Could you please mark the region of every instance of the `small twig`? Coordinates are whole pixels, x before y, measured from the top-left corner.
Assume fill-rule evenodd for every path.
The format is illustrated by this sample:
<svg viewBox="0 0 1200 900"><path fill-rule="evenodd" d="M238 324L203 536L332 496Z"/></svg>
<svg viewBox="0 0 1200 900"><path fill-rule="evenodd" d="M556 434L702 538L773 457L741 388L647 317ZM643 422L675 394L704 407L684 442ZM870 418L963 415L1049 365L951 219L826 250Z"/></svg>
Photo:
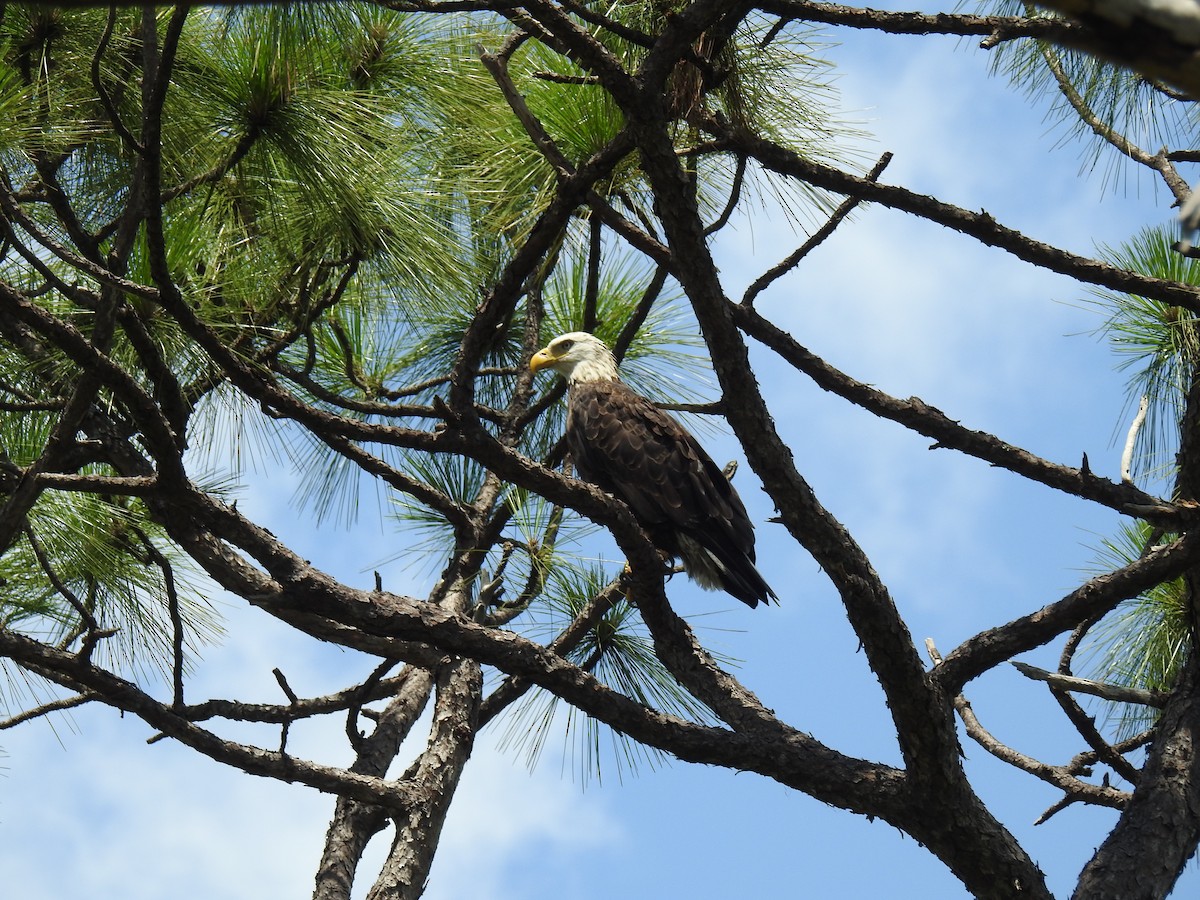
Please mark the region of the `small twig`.
<svg viewBox="0 0 1200 900"><path fill-rule="evenodd" d="M120 630L113 628L91 631L87 631L82 641L78 655L85 660L90 658L95 648L100 641L114 636L119 633Z"/></svg>
<svg viewBox="0 0 1200 900"><path fill-rule="evenodd" d="M1156 731L1152 726L1136 735L1111 745L1111 749L1118 754L1125 755L1143 747L1151 741ZM1088 749L1077 754L1067 765L1067 771L1073 774L1086 774L1095 763L1102 761L1094 749Z"/></svg>
<svg viewBox="0 0 1200 900"><path fill-rule="evenodd" d="M494 572L489 578L485 572L481 572L481 580L477 594L478 602L477 610L479 615L486 617L488 608L500 604L504 591L504 578L506 570L513 553L518 547L517 542L510 540L504 540L501 546L501 557Z"/></svg>
<svg viewBox="0 0 1200 900"><path fill-rule="evenodd" d="M280 669L277 667L272 669L272 672L275 677L277 682L287 697L291 705L295 706L299 703L299 699L288 683L286 678ZM282 756L286 756L286 746L289 734L291 719L287 718L281 724L281 733L280 744L278 753Z"/></svg>
<svg viewBox="0 0 1200 900"><path fill-rule="evenodd" d="M272 672L282 690L292 705L299 703L298 695L291 688L286 678L280 669L277 667L272 669Z"/></svg>
<svg viewBox="0 0 1200 900"><path fill-rule="evenodd" d="M647 318L654 304L658 299L669 275L669 267L659 263L633 313L626 321L613 346L614 355L620 362L628 350L637 334Z"/></svg>
<svg viewBox="0 0 1200 900"><path fill-rule="evenodd" d="M927 637L925 640L926 651L935 667L942 663L943 659L940 653L936 647L933 639Z"/></svg>
<svg viewBox="0 0 1200 900"><path fill-rule="evenodd" d="M1081 800L1073 794L1066 794L1041 814L1033 823L1035 826L1043 824L1053 816L1067 807Z"/></svg>
<svg viewBox="0 0 1200 900"><path fill-rule="evenodd" d="M769 30L765 36L760 41L758 45L759 50L765 49L792 20L790 17L781 17Z"/></svg>
<svg viewBox="0 0 1200 900"><path fill-rule="evenodd" d="M1063 675L1071 675L1073 659L1083 640L1092 627L1102 619L1102 615L1097 614L1088 617L1075 626L1065 643L1059 659L1058 674Z"/></svg>
<svg viewBox="0 0 1200 900"><path fill-rule="evenodd" d="M134 529L149 558L162 571L167 598L168 610L172 625L172 640L173 662L172 668L173 684L173 708L180 708L184 707L184 685L183 672L185 660L184 655L184 626L176 584L172 565L139 527Z"/></svg>
<svg viewBox="0 0 1200 900"><path fill-rule="evenodd" d="M363 682L354 693L354 698L348 709L345 729L348 740L357 754L362 754L364 746L365 736L358 730L357 723L359 716L363 713L362 706L373 690L382 680L388 671L400 661L394 658L389 658L382 661Z"/></svg>
<svg viewBox="0 0 1200 900"><path fill-rule="evenodd" d="M594 332L599 323L598 312L600 285L600 276L603 248L603 227L601 218L597 215L591 215L589 223L589 244L587 257L586 282L583 308L582 331Z"/></svg>
<svg viewBox="0 0 1200 900"><path fill-rule="evenodd" d="M725 404L723 400L706 403L676 403L656 402L655 406L663 410L675 412L682 412L700 415L714 415L721 416L725 415Z"/></svg>
<svg viewBox="0 0 1200 900"><path fill-rule="evenodd" d="M745 154L738 154L735 172L728 199L725 207L717 219L704 229L704 236L710 236L723 228L729 221L740 200L748 159Z"/></svg>
<svg viewBox="0 0 1200 900"><path fill-rule="evenodd" d="M113 33L117 14L117 4L111 4L106 24L92 59L90 73L93 86L114 130L126 146L136 153L141 153L144 149L141 143L134 137L120 117L119 112L101 77L100 64L107 49Z"/></svg>
<svg viewBox="0 0 1200 900"><path fill-rule="evenodd" d="M743 306L752 306L758 295L780 277L792 269L815 248L825 241L862 201L860 196L851 195L845 198L822 227L815 232L795 251L783 260L765 272L748 287L741 301ZM870 182L876 182L892 158L892 153L888 152L882 155L863 180ZM746 159L743 154L740 159Z"/></svg>
<svg viewBox="0 0 1200 900"><path fill-rule="evenodd" d="M100 698L98 694L88 691L71 697L48 702L37 707L17 714L7 719L0 720L0 731L12 728L23 723L52 713L77 707Z"/></svg>
<svg viewBox="0 0 1200 900"><path fill-rule="evenodd" d="M1098 761L1106 764L1129 783L1136 786L1139 780L1139 772L1127 759L1113 748L1104 738L1095 724L1095 718L1089 715L1071 695L1062 689L1051 686L1051 692L1071 723L1090 748L1096 753Z"/></svg>
<svg viewBox="0 0 1200 900"><path fill-rule="evenodd" d="M60 579L43 547L27 521L23 530L38 563L56 591L71 605L87 628L88 632L94 634L100 631L99 625L93 614L71 589ZM93 642L87 646L95 646Z"/></svg>
<svg viewBox="0 0 1200 900"><path fill-rule="evenodd" d="M355 359L355 353L353 345L343 326L331 315L327 320L327 324L335 338L343 355L343 371L347 379L362 391L365 396L371 396L373 392L371 386L367 385L358 371Z"/></svg>

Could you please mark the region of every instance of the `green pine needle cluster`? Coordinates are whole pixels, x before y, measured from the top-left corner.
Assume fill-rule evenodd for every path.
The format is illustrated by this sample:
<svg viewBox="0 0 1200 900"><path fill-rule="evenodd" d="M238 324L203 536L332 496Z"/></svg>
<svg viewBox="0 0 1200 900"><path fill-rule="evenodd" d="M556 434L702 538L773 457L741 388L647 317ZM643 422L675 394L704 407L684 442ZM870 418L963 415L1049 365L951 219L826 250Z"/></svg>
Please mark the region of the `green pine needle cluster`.
<svg viewBox="0 0 1200 900"><path fill-rule="evenodd" d="M318 524L354 522L372 490L406 550L435 566L461 551L444 511L385 487L297 425L265 418L148 292L121 292L88 272L117 258L120 277L149 286L165 268L184 303L242 365L271 372L302 400L325 412L412 428L434 428L431 415L483 291L497 280L554 196L560 176L530 138L478 53L502 47L510 32L499 20L397 13L374 4L353 2L194 8L182 26L160 117L161 231L125 214L141 169L141 123L155 96L144 90L143 10L8 4L0 14L0 165L25 217L11 226L28 253L0 247L0 277L89 338L152 397L169 381L183 401L171 414L186 427L186 469L205 490L225 494L248 471L286 464L301 486L294 502ZM115 634L98 642L96 657L128 671L172 674L174 647L171 607L177 606L189 655L220 635L211 592L137 500L47 489L0 560L0 625L78 649L90 618ZM706 399L709 367L685 297L640 257L601 234L585 209L564 225L509 321L495 333L474 382L484 422L497 433L516 396L530 322L543 340L588 326L615 344L633 319L641 323L624 355L622 372L635 389L666 403ZM714 220L727 203L738 162L725 154L695 152L704 139L693 114L717 114L815 158L841 160L852 130L834 111L832 76L816 32L789 26L767 38L770 21L752 18L717 51L705 35L694 51L715 53L720 82L705 85L690 62L671 74L673 137L696 173L696 203ZM487 501L504 534L483 551L478 600L509 627L534 631L548 614L561 624L613 575L584 556L592 525L524 492L508 489L472 460L378 447L363 447L429 490L464 507ZM528 40L507 61L511 82L569 166L580 166L609 143L626 124L614 99L569 58ZM0 345L0 460L10 473L41 459L64 404L83 384L78 366L52 347L19 351ZM659 664L631 604L621 601L574 654L602 679L638 700L694 719L707 720ZM542 376L533 385L535 416L513 438L517 451L555 466L564 420L556 380ZM632 153L595 190L630 220L655 231L652 191ZM782 189L764 173L749 171L741 190L745 200L777 193L795 213L823 208L823 194ZM604 7L628 27L655 34L668 23L671 10L652 3ZM632 73L646 56L639 44L597 29L595 35ZM598 765L601 731L590 720L578 728L589 772ZM138 339L99 314L107 303L136 320ZM98 387L93 402L119 416L120 400ZM105 477L123 474L98 463L71 471ZM72 211L44 201L48 181ZM160 37L179 12L156 11ZM484 584L503 579L504 592L485 594ZM146 365L157 354L168 372Z"/></svg>
<svg viewBox="0 0 1200 900"><path fill-rule="evenodd" d="M1200 327L1194 314L1182 308L1144 297L1095 289L1093 305L1105 318L1098 331L1118 356L1118 368L1129 373L1128 396L1129 419L1143 396L1149 401L1146 423L1138 435L1134 474L1162 478L1173 473L1184 401L1200 359ZM1175 239L1166 225L1146 228L1119 247L1100 246L1100 258L1116 266L1163 279L1200 286L1200 261L1182 256L1171 248Z"/></svg>
<svg viewBox="0 0 1200 900"><path fill-rule="evenodd" d="M1098 330L1119 358L1118 367L1128 372L1127 422L1143 397L1147 403L1147 417L1136 438L1132 472L1136 479L1159 482L1172 492L1186 397L1200 363L1200 329L1195 315L1184 309L1139 296L1096 289L1092 303L1105 320ZM1177 578L1123 603L1090 631L1085 654L1089 677L1103 682L1155 691L1169 690L1191 643L1185 584ZM1100 257L1114 265L1151 276L1185 284L1200 285L1200 265L1172 249L1174 238L1167 227L1146 228L1119 247L1101 246ZM1124 524L1116 536L1105 540L1097 552L1096 571L1107 571L1136 561L1154 536L1149 524ZM1107 703L1109 719L1120 738L1128 737L1153 724L1157 710L1128 703ZM1158 543L1172 539L1170 535L1158 535Z"/></svg>
<svg viewBox="0 0 1200 900"><path fill-rule="evenodd" d="M1173 579L1123 603L1091 629L1081 655L1087 677L1105 683L1164 693L1171 689L1189 651L1191 630L1186 588L1183 579ZM1127 565L1139 558L1147 544L1155 537L1150 526L1143 522L1124 524L1114 538L1104 540L1096 558L1096 571L1106 571ZM1153 725L1159 711L1152 707L1112 701L1099 701L1107 711L1107 717L1119 741L1129 738ZM1170 541L1175 535L1158 535L1158 542Z"/></svg>

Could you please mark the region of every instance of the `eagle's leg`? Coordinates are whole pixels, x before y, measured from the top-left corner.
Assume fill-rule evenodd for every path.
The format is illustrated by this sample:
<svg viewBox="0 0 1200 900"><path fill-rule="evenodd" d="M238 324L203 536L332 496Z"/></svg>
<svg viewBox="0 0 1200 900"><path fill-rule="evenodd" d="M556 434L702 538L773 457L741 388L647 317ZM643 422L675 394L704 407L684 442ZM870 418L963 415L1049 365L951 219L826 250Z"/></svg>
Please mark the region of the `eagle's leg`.
<svg viewBox="0 0 1200 900"><path fill-rule="evenodd" d="M684 566L675 563L675 557L671 554L658 548L657 552L663 567L663 575L669 581L674 575L685 571ZM632 571L628 562L624 562L622 574L628 576Z"/></svg>

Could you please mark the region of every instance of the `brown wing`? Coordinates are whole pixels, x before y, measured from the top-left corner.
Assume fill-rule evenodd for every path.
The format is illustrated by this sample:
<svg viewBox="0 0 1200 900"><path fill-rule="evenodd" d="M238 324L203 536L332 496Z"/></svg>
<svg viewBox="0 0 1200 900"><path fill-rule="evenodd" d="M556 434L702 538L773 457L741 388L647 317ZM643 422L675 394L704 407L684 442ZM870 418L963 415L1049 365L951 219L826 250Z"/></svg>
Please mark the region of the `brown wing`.
<svg viewBox="0 0 1200 900"><path fill-rule="evenodd" d="M754 560L754 533L744 507L731 484L690 433L669 415L620 382L593 382L574 385L570 390L567 437L580 477L593 482L628 503L640 523L653 534L664 526L690 534L705 545ZM676 553L675 546L663 548Z"/></svg>

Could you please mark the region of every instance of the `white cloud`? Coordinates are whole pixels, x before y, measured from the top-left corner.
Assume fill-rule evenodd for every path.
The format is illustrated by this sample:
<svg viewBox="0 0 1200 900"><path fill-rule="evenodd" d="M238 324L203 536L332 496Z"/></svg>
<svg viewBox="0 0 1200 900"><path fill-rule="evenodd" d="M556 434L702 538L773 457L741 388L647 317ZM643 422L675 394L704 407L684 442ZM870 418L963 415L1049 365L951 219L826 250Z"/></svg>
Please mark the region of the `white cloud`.
<svg viewBox="0 0 1200 900"><path fill-rule="evenodd" d="M68 896L154 900L166 897L240 900L308 896L334 799L304 787L250 776L208 760L170 740L146 744L152 732L145 724L100 707L85 707L72 714L73 728L61 720L36 722L2 735L6 770L0 770L0 869L5 870L6 894L26 900L56 900ZM432 876L431 898L470 897L474 900L507 900L524 896L517 887L526 876L518 864L535 857L569 878L569 860L620 841L621 829L600 793L584 793L546 766L530 773L513 754L501 754L488 734L480 740L456 797ZM189 699L231 695L278 702L283 698L269 670L279 664L299 691L353 663L365 673L366 661L346 659L334 648L301 640L257 610L237 614L231 641L203 665ZM341 717L333 721L293 728L291 751L324 762L349 762ZM213 728L268 747L278 746L275 728ZM380 834L362 871L360 896L366 892L391 836ZM418 745L426 738L419 726L413 738Z"/></svg>
<svg viewBox="0 0 1200 900"><path fill-rule="evenodd" d="M610 797L598 791L584 792L579 786L559 777L552 765L541 765L530 772L514 753L498 752L488 734L467 769L447 821L426 896L431 900L522 900L531 896L588 897L581 884L587 863L623 844L623 827L610 805ZM539 883L553 891L529 893L529 885Z"/></svg>

